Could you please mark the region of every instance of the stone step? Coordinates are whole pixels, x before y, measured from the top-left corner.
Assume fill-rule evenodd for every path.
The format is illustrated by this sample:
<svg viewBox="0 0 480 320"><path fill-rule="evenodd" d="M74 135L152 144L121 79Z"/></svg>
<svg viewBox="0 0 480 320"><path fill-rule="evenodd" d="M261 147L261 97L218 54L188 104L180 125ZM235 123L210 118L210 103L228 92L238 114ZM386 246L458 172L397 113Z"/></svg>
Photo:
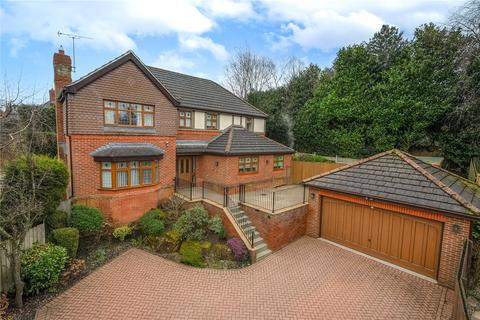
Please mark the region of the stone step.
<svg viewBox="0 0 480 320"><path fill-rule="evenodd" d="M255 245L254 244L254 248L256 251L258 253L266 249L268 249L268 247L266 243L264 242L260 242L262 243L259 243Z"/></svg>
<svg viewBox="0 0 480 320"><path fill-rule="evenodd" d="M270 249L266 249L264 250L259 253L257 251L256 257L256 261L259 261L265 258L271 254L272 254L272 251Z"/></svg>

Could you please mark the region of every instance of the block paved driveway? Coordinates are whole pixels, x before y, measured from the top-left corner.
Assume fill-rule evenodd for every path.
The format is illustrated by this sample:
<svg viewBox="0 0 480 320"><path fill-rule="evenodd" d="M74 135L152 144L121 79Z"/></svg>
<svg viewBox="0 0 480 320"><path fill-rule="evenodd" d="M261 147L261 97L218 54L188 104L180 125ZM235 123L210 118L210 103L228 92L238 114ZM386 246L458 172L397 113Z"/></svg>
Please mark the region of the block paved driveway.
<svg viewBox="0 0 480 320"><path fill-rule="evenodd" d="M75 285L39 310L36 319L283 319L449 319L452 312L452 292L435 284L316 239L304 237L258 263L240 270L219 270L197 269L177 264L138 249L131 249Z"/></svg>

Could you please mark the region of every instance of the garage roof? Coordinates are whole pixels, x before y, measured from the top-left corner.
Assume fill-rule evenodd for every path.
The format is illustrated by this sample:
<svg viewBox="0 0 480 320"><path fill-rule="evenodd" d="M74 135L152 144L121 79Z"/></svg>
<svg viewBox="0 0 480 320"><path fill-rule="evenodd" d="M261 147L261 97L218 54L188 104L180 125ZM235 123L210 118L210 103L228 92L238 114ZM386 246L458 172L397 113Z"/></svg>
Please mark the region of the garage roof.
<svg viewBox="0 0 480 320"><path fill-rule="evenodd" d="M463 215L480 217L480 187L474 183L440 168L433 166L399 150L391 150L312 178L304 181L309 186L373 198L432 210Z"/></svg>

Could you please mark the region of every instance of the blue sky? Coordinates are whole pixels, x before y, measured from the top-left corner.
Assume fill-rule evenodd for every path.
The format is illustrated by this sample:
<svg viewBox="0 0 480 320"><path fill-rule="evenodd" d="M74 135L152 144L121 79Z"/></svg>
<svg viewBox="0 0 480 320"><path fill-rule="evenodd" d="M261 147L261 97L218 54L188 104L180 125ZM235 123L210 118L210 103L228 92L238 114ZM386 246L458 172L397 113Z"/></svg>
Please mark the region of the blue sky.
<svg viewBox="0 0 480 320"><path fill-rule="evenodd" d="M224 67L238 48L248 47L260 54L271 57L279 65L293 55L306 63L316 63L322 67L330 66L338 49L343 46L368 40L384 23L398 26L409 38L416 26L429 22L446 23L450 13L462 4L463 0L401 0L395 1L331 0L183 0L165 1L161 0L57 1L42 0L16 1L0 0L0 70L9 83L20 82L24 92L35 92L36 102L46 99L48 90L52 85L52 54L62 44L67 54L71 54L72 47L70 39L57 36L57 32L74 33L94 38L90 40L83 39L76 42L76 60L77 70L72 77L76 79L126 51L132 49L147 64L212 79L221 83L224 75Z"/></svg>

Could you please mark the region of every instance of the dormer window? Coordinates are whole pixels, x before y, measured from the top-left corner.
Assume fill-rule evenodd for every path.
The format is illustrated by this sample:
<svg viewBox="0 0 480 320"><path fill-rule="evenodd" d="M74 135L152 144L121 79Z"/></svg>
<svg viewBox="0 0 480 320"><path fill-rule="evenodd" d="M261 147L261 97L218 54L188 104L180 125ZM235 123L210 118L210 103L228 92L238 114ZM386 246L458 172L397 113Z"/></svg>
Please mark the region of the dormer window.
<svg viewBox="0 0 480 320"><path fill-rule="evenodd" d="M154 106L123 102L113 101L106 100L108 101L104 101L104 125L108 126L123 127L137 127L150 128L154 126Z"/></svg>
<svg viewBox="0 0 480 320"><path fill-rule="evenodd" d="M249 117L248 117L246 118L245 119L245 128L249 131L253 132L254 130L254 122L253 118Z"/></svg>
<svg viewBox="0 0 480 320"><path fill-rule="evenodd" d="M180 110L179 113L179 128L192 128L193 126L192 116L193 112L191 111L184 110Z"/></svg>

